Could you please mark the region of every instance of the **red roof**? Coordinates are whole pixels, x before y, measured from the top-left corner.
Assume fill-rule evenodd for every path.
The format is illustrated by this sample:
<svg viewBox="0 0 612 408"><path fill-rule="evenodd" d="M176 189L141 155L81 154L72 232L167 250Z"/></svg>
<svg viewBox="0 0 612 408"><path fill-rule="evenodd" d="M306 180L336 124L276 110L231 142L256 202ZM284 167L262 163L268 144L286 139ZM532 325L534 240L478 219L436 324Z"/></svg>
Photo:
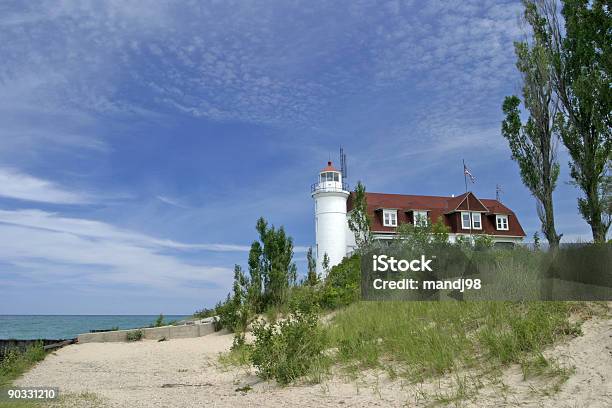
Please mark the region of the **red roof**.
<svg viewBox="0 0 612 408"><path fill-rule="evenodd" d="M396 227L388 227L383 225L381 209L398 209L398 223L413 223L413 210L423 210L428 212L428 219L435 222L440 216L453 233L467 233L461 227L460 212L468 210L482 212L482 230L473 230L491 235L524 237L525 234L515 213L496 199L478 199L473 193L469 192L455 197L407 195L376 193L366 193L368 212L372 218L372 232L394 232ZM496 230L496 214L508 215L509 230ZM351 193L348 202L348 210L351 210L354 193Z"/></svg>
<svg viewBox="0 0 612 408"><path fill-rule="evenodd" d="M328 161L327 164L327 165L323 170L322 168L321 172L331 171L335 171L338 172L338 170L333 166L332 161Z"/></svg>

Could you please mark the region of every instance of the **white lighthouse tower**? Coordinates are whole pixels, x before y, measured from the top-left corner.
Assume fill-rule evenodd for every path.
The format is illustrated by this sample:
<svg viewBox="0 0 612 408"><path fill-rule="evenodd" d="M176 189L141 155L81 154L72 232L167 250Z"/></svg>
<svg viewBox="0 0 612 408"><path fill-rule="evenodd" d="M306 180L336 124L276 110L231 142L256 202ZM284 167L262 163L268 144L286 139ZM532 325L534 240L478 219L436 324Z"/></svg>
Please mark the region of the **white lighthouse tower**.
<svg viewBox="0 0 612 408"><path fill-rule="evenodd" d="M330 160L326 167L320 171L318 180L311 189L315 205L316 262L316 269L318 274L324 275L323 260L326 253L329 259L329 267L339 264L346 254L347 214L347 200L349 193L347 184L343 182L343 174L333 166Z"/></svg>

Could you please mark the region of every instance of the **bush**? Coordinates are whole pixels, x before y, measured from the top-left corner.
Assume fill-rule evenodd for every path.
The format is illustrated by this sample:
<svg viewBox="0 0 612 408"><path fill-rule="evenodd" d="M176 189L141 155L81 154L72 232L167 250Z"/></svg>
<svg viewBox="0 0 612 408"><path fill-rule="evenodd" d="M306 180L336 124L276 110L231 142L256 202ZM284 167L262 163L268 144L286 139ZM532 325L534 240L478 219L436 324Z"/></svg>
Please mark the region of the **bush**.
<svg viewBox="0 0 612 408"><path fill-rule="evenodd" d="M285 385L296 379L305 375L314 367L319 367L325 343L323 333L318 323L318 316L313 311L295 311L285 319L275 324L267 325L262 322L258 322L254 325L253 332L255 339L250 357L252 363L258 370L258 375L265 379L274 378L280 385Z"/></svg>
<svg viewBox="0 0 612 408"><path fill-rule="evenodd" d="M479 251L486 251L492 249L494 245L493 239L490 236L486 235L476 235L474 238L474 250Z"/></svg>
<svg viewBox="0 0 612 408"><path fill-rule="evenodd" d="M129 331L127 334L127 341L138 341L142 340L144 334L142 330L132 330L134 331Z"/></svg>
<svg viewBox="0 0 612 408"><path fill-rule="evenodd" d="M233 331L237 324L237 309L236 305L232 300L232 299L228 293L226 300L227 301L217 304L216 309L216 313L219 317L218 323L220 327Z"/></svg>
<svg viewBox="0 0 612 408"><path fill-rule="evenodd" d="M156 320L154 324L154 327L162 327L164 324L164 318L163 314L160 314Z"/></svg>
<svg viewBox="0 0 612 408"><path fill-rule="evenodd" d="M320 299L321 295L320 287L306 286L298 286L291 288L288 304L288 310L299 310L307 312L315 312L319 310Z"/></svg>
<svg viewBox="0 0 612 408"><path fill-rule="evenodd" d="M355 255L343 259L341 263L333 267L326 278L325 283L320 294L320 298L319 302L322 307L332 309L350 304L358 300L360 296L360 281L361 277L360 268L360 264L361 260L359 255Z"/></svg>

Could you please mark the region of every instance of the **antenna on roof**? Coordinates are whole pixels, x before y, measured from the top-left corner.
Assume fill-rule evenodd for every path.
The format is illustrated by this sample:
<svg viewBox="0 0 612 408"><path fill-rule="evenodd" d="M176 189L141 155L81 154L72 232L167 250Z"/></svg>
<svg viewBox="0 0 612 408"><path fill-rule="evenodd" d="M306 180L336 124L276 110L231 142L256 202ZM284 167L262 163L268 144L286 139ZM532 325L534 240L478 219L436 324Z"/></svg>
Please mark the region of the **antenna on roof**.
<svg viewBox="0 0 612 408"><path fill-rule="evenodd" d="M501 194L503 191L500 185L498 184L496 184L496 200L499 202L501 202Z"/></svg>
<svg viewBox="0 0 612 408"><path fill-rule="evenodd" d="M342 147L340 147L340 170L342 174L343 180L346 180L348 176L347 173L347 162L346 155Z"/></svg>

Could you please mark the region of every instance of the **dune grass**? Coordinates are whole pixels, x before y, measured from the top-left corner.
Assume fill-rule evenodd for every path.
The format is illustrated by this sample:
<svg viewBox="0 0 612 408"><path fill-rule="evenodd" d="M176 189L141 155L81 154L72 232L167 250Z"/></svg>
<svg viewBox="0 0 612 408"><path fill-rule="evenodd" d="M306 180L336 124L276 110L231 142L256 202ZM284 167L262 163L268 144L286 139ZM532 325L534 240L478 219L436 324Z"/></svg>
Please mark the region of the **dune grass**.
<svg viewBox="0 0 612 408"><path fill-rule="evenodd" d="M11 349L1 362L0 360L0 392L2 392L11 386L14 380L18 378L37 363L45 358L46 353L41 342L29 347L24 351L16 349ZM41 405L37 402L19 401L7 401L0 399L0 408L19 407L37 407Z"/></svg>
<svg viewBox="0 0 612 408"><path fill-rule="evenodd" d="M38 362L43 360L46 355L42 343L38 343L29 347L23 352L16 349L11 349L0 363L0 387L5 387L11 384L16 379Z"/></svg>
<svg viewBox="0 0 612 408"><path fill-rule="evenodd" d="M446 374L461 368L516 363L531 367L533 359L541 359L541 351L560 337L579 333L579 327L568 320L572 310L586 306L577 303L559 302L362 302L353 304L336 315L329 330L329 345L336 348L336 361L351 369L375 368L392 369L392 373L413 380L420 380L432 376Z"/></svg>

